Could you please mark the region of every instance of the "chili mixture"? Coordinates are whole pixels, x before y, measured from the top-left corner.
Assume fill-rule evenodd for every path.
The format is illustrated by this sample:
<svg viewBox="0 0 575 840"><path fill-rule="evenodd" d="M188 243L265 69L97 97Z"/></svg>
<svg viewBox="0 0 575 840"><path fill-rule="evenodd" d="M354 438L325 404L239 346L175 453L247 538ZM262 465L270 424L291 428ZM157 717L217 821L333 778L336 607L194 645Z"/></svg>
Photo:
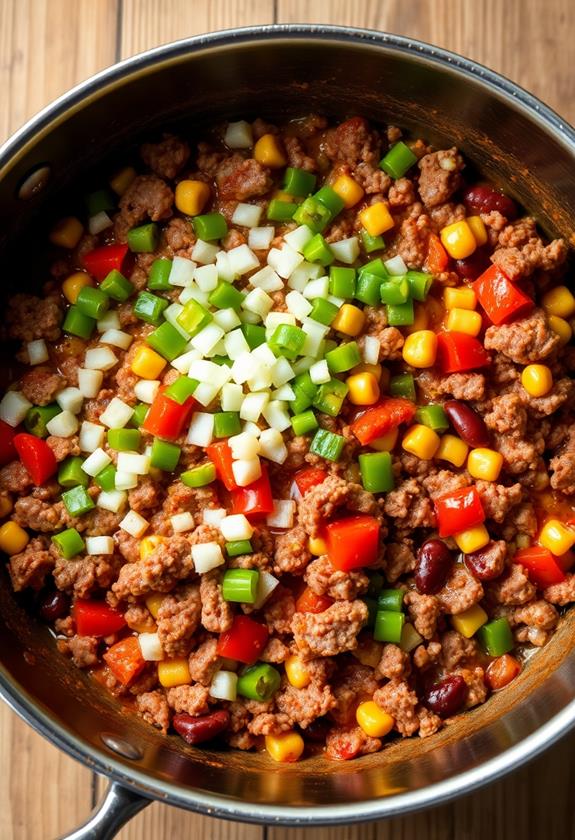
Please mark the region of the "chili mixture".
<svg viewBox="0 0 575 840"><path fill-rule="evenodd" d="M17 293L7 306L4 329L22 369L0 402L0 537L14 591L32 590L34 607L54 631L58 648L163 733L175 732L192 745L217 739L242 750L265 749L275 761L294 761L322 748L330 759L348 759L380 750L396 736L429 735L511 683L558 626L561 609L575 600L575 429L573 406L575 299L565 282L567 249L563 240L546 241L531 218L497 188L468 175L457 148L437 150L391 126L383 130L356 116L334 126L314 114L279 128L261 120L226 123L197 145L171 134L142 146L137 166L126 166L86 196L84 212L62 219L49 231L51 272L40 296Z"/></svg>

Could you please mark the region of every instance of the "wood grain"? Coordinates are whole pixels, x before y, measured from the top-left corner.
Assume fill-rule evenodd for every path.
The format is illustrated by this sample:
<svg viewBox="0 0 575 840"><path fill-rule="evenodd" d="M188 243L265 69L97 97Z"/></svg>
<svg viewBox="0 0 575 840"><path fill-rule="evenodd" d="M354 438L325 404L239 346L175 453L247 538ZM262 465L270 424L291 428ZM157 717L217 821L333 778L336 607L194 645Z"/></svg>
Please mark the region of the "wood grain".
<svg viewBox="0 0 575 840"><path fill-rule="evenodd" d="M539 96L568 119L575 122L575 24L571 0L547 0L544 10L540 0L408 0L323 0L315 4L305 0L13 0L0 0L0 85L4 103L0 115L0 141L38 109L72 85L115 60L178 38L229 27L277 22L326 22L384 30L432 42L475 59L515 80ZM376 824L342 828L305 830L252 827L204 818L158 804L151 805L120 832L119 840L167 840L188 836L218 840L460 840L506 840L510 838L575 840L575 826L572 819L572 799L575 782L574 734L526 768L480 792L443 807L420 814ZM92 775L32 732L5 706L0 709L0 746L3 772L0 776L0 837L4 840L42 840L61 833L88 815L92 801ZM98 780L95 790L102 792L105 783Z"/></svg>

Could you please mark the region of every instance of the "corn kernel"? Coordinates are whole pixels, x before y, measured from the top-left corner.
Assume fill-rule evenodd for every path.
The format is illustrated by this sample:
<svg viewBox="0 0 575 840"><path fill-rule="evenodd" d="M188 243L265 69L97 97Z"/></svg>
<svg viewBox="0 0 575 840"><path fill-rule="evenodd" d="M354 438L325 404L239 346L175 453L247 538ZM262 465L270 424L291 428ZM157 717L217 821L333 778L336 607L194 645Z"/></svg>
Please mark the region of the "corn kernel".
<svg viewBox="0 0 575 840"><path fill-rule="evenodd" d="M382 372L383 370L381 365L377 364L361 363L352 369L351 373L355 375L361 373L369 373L379 382L382 376Z"/></svg>
<svg viewBox="0 0 575 840"><path fill-rule="evenodd" d="M371 373L366 372L349 376L346 382L349 389L348 398L352 404L362 406L376 403L380 395L380 389L377 380Z"/></svg>
<svg viewBox="0 0 575 840"><path fill-rule="evenodd" d="M395 222L386 203L382 201L371 205L366 208L359 213L359 218L360 222L370 236L377 236L382 234L394 227Z"/></svg>
<svg viewBox="0 0 575 840"><path fill-rule="evenodd" d="M465 554L469 554L479 550L488 544L490 540L489 534L485 526L482 524L466 530L454 535L455 542L461 551Z"/></svg>
<svg viewBox="0 0 575 840"><path fill-rule="evenodd" d="M427 310L427 303L425 304L418 302L414 306L414 319L413 324L405 326L405 332L409 335L418 331L427 329L430 323L430 319ZM429 297L428 300L432 300Z"/></svg>
<svg viewBox="0 0 575 840"><path fill-rule="evenodd" d="M553 315L549 315L548 318L549 325L551 328L560 338L562 347L565 345L571 340L573 333L571 326L566 320L558 316Z"/></svg>
<svg viewBox="0 0 575 840"><path fill-rule="evenodd" d="M144 538L140 541L139 548L140 559L142 560L149 556L157 547L165 542L166 538L156 535L151 535Z"/></svg>
<svg viewBox="0 0 575 840"><path fill-rule="evenodd" d="M477 298L473 288L462 286L453 288L445 288L443 297L444 303L446 309L459 309L472 310L476 309L477 303Z"/></svg>
<svg viewBox="0 0 575 840"><path fill-rule="evenodd" d="M204 208L210 197L210 188L208 184L202 181L194 180L183 180L176 185L175 194L175 203L178 210L182 213L189 216L194 216L200 214Z"/></svg>
<svg viewBox="0 0 575 840"><path fill-rule="evenodd" d="M465 442L456 436L450 434L446 434L441 437L439 446L435 454L435 458L447 461L457 467L461 467L464 464L467 457L469 447Z"/></svg>
<svg viewBox="0 0 575 840"><path fill-rule="evenodd" d="M340 197L345 203L345 208L351 208L363 198L364 194L363 188L352 178L348 175L341 175L332 183L332 188Z"/></svg>
<svg viewBox="0 0 575 840"><path fill-rule="evenodd" d="M567 287L562 285L555 287L544 294L541 301L543 308L548 315L554 315L563 318L568 318L575 314L575 297Z"/></svg>
<svg viewBox="0 0 575 840"><path fill-rule="evenodd" d="M385 737L392 729L395 722L393 717L383 710L373 701L367 701L360 704L356 710L356 719L358 724L365 734L370 737L379 738Z"/></svg>
<svg viewBox="0 0 575 840"><path fill-rule="evenodd" d="M436 360L438 343L437 336L432 330L420 330L411 334L406 337L402 352L404 361L411 366L417 368L428 368L434 365Z"/></svg>
<svg viewBox="0 0 575 840"><path fill-rule="evenodd" d="M521 382L527 393L534 397L541 397L547 394L553 386L553 377L550 369L546 365L538 364L531 364L524 368L521 375Z"/></svg>
<svg viewBox="0 0 575 840"><path fill-rule="evenodd" d="M446 226L440 232L441 241L445 249L453 259L464 259L470 256L476 250L477 244L472 231L468 224L465 220L462 220Z"/></svg>
<svg viewBox="0 0 575 840"><path fill-rule="evenodd" d="M159 593L155 592L148 595L145 599L145 603L147 608L155 620L157 618L158 614L161 604L166 596L164 593Z"/></svg>
<svg viewBox="0 0 575 840"><path fill-rule="evenodd" d="M79 294L82 288L93 285L91 277L85 272L80 271L74 273L65 279L62 284L62 291L67 300L72 304L76 303Z"/></svg>
<svg viewBox="0 0 575 840"><path fill-rule="evenodd" d="M287 165L287 159L277 137L272 134L264 134L256 143L254 147L254 158L260 163L271 168L280 168Z"/></svg>
<svg viewBox="0 0 575 840"><path fill-rule="evenodd" d="M298 689L302 689L308 686L311 681L311 676L305 666L305 663L295 655L291 655L284 661L284 666L287 678L291 685Z"/></svg>
<svg viewBox="0 0 575 840"><path fill-rule="evenodd" d="M315 556L320 556L324 555L328 553L326 541L320 537L310 537L308 541L308 548L311 554Z"/></svg>
<svg viewBox="0 0 575 840"><path fill-rule="evenodd" d="M455 630L466 638L471 638L477 631L484 624L488 621L488 615L479 604L475 604L463 612L452 616L451 622Z"/></svg>
<svg viewBox="0 0 575 840"><path fill-rule="evenodd" d="M300 203L303 201L303 197L298 196L294 196L285 191L280 190L276 190L273 194L273 198L283 202L292 203Z"/></svg>
<svg viewBox="0 0 575 840"><path fill-rule="evenodd" d="M304 742L302 736L293 730L275 735L265 735L265 746L267 751L271 758L277 762L284 763L296 762L302 754L304 749Z"/></svg>
<svg viewBox="0 0 575 840"><path fill-rule="evenodd" d="M365 321L365 315L363 311L354 305L346 303L342 305L331 325L332 329L353 337L358 335L362 331Z"/></svg>
<svg viewBox="0 0 575 840"><path fill-rule="evenodd" d="M465 219L472 232L478 246L481 246L487 243L488 239L487 231L484 223L480 216L472 216Z"/></svg>
<svg viewBox="0 0 575 840"><path fill-rule="evenodd" d="M13 508L13 505L11 497L7 495L2 495L0 498L0 519L10 514Z"/></svg>
<svg viewBox="0 0 575 840"><path fill-rule="evenodd" d="M168 688L191 683L191 678L187 657L176 658L176 659L161 661L158 664L158 678L160 683L163 687Z"/></svg>
<svg viewBox="0 0 575 840"><path fill-rule="evenodd" d="M142 345L138 347L134 355L131 365L131 369L133 373L142 378L149 380L155 380L167 364L166 360L156 352L147 346Z"/></svg>
<svg viewBox="0 0 575 840"><path fill-rule="evenodd" d="M67 217L62 219L52 228L49 238L51 242L55 245L69 249L74 249L78 243L83 233L84 228L81 222L76 217Z"/></svg>
<svg viewBox="0 0 575 840"><path fill-rule="evenodd" d="M30 538L27 532L14 521L9 521L0 527L0 550L11 556L20 553L28 543Z"/></svg>
<svg viewBox="0 0 575 840"><path fill-rule="evenodd" d="M467 470L473 478L480 479L487 481L496 481L501 471L503 464L503 456L497 451L487 448L474 448L469 454L467 461Z"/></svg>
<svg viewBox="0 0 575 840"><path fill-rule="evenodd" d="M539 535L538 541L554 555L559 556L570 550L575 543L575 529L568 528L563 523L556 519L550 519L544 525Z"/></svg>
<svg viewBox="0 0 575 840"><path fill-rule="evenodd" d="M418 457L423 460L429 460L433 458L437 451L440 444L440 439L436 432L430 428L424 425L417 424L409 428L402 441L402 448L406 451Z"/></svg>
<svg viewBox="0 0 575 840"><path fill-rule="evenodd" d="M395 447L399 434L399 429L396 427L391 429L380 437L370 442L369 446L377 451L392 451Z"/></svg>
<svg viewBox="0 0 575 840"><path fill-rule="evenodd" d="M109 184L112 190L119 196L123 195L136 177L136 171L132 166L127 166L120 170L110 179Z"/></svg>
<svg viewBox="0 0 575 840"><path fill-rule="evenodd" d="M478 312L459 308L454 308L449 310L446 324L447 330L464 333L475 337L480 333L482 326L482 320L481 316Z"/></svg>

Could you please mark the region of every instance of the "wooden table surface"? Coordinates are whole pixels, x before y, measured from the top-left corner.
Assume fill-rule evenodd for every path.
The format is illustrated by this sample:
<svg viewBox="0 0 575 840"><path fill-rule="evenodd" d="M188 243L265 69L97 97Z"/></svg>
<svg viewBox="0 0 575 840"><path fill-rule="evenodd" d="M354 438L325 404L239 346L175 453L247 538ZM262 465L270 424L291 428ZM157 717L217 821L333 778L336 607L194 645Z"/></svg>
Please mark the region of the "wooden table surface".
<svg viewBox="0 0 575 840"><path fill-rule="evenodd" d="M333 23L384 30L428 41L471 57L510 77L535 93L571 122L575 122L575 17L571 0L360 0L163 0L0 0L0 89L4 103L0 111L0 142L36 111L77 82L117 60L169 41L222 28L277 22ZM210 819L158 804L150 805L119 833L121 840L165 840L187 836L220 840L395 840L501 840L518 837L528 840L575 838L573 795L575 788L574 734L510 777L453 804L410 817L354 827L306 830L256 827ZM0 709L0 834L1 840L44 840L59 835L85 819L104 787L102 780L48 744L2 705Z"/></svg>

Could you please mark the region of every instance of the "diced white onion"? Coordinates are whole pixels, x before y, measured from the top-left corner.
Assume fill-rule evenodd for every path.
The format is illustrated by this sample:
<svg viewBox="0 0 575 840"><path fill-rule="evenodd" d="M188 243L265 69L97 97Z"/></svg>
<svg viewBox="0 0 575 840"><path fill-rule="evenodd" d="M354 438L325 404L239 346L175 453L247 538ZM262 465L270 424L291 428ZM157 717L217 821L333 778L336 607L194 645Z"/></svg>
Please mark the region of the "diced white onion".
<svg viewBox="0 0 575 840"><path fill-rule="evenodd" d="M149 473L150 467L150 456L136 452L122 451L118 453L117 462L117 469L121 472L132 473L138 475L145 475Z"/></svg>
<svg viewBox="0 0 575 840"><path fill-rule="evenodd" d="M88 475L93 477L97 475L107 466L111 463L112 459L101 447L99 447L91 453L88 458L85 459L81 466L82 470Z"/></svg>
<svg viewBox="0 0 575 840"><path fill-rule="evenodd" d="M227 542L242 540L250 540L255 530L244 514L232 514L224 518L219 525L222 535Z"/></svg>
<svg viewBox="0 0 575 840"><path fill-rule="evenodd" d="M191 345L202 354L207 355L225 334L224 330L216 324L212 322L199 331L191 340Z"/></svg>
<svg viewBox="0 0 575 840"><path fill-rule="evenodd" d="M241 386L233 383L229 383L224 385L221 391L221 405L222 411L230 411L239 412L244 398L243 390Z"/></svg>
<svg viewBox="0 0 575 840"><path fill-rule="evenodd" d="M121 330L111 329L103 333L100 338L100 343L107 344L118 347L125 350L128 349L133 340L133 336Z"/></svg>
<svg viewBox="0 0 575 840"><path fill-rule="evenodd" d="M216 261L216 266L219 279L232 284L236 278L229 259L227 251L220 250L217 254Z"/></svg>
<svg viewBox="0 0 575 840"><path fill-rule="evenodd" d="M255 610L260 609L267 600L278 585L280 581L270 573L265 571L260 571L256 593L256 598L253 606Z"/></svg>
<svg viewBox="0 0 575 840"><path fill-rule="evenodd" d="M302 225L297 228L284 235L284 241L288 243L290 247L302 254L304 248L310 241L314 235L310 228L306 225Z"/></svg>
<svg viewBox="0 0 575 840"><path fill-rule="evenodd" d="M153 402L157 395L161 382L158 380L148 380L140 379L134 386L134 394L139 401L149 404Z"/></svg>
<svg viewBox="0 0 575 840"><path fill-rule="evenodd" d="M304 261L294 271L289 279L287 284L289 288L302 292L310 279L319 278L324 270L322 266Z"/></svg>
<svg viewBox="0 0 575 840"><path fill-rule="evenodd" d="M261 321L261 317L257 314L243 309L238 314L242 323L245 324L257 324Z"/></svg>
<svg viewBox="0 0 575 840"><path fill-rule="evenodd" d="M241 325L241 321L236 311L231 308L225 308L217 311L213 313L213 319L215 323L223 329L226 333Z"/></svg>
<svg viewBox="0 0 575 840"><path fill-rule="evenodd" d="M203 510L202 518L203 516L203 523L219 527L219 525L222 520L227 514L226 510L222 508L217 509L213 508L207 508Z"/></svg>
<svg viewBox="0 0 575 840"><path fill-rule="evenodd" d="M278 325L286 324L294 326L296 325L296 318L291 312L270 311L263 322L266 328L266 335L272 335Z"/></svg>
<svg viewBox="0 0 575 840"><path fill-rule="evenodd" d="M402 629L400 645L401 649L406 652L409 653L421 644L424 640L411 623L405 623Z"/></svg>
<svg viewBox="0 0 575 840"><path fill-rule="evenodd" d="M141 633L137 636L142 658L146 661L160 661L164 658L164 654L161 642L158 633Z"/></svg>
<svg viewBox="0 0 575 840"><path fill-rule="evenodd" d="M215 289L218 283L218 275L216 266L212 264L208 264L197 267L194 272L194 281L202 292L209 292Z"/></svg>
<svg viewBox="0 0 575 840"><path fill-rule="evenodd" d="M315 384L321 384L329 382L331 378L327 362L324 360L320 360L312 365L309 370L309 374L312 382Z"/></svg>
<svg viewBox="0 0 575 840"><path fill-rule="evenodd" d="M288 383L280 386L276 391L272 392L271 397L272 400L276 400L289 401L295 400L296 396L294 391L290 384Z"/></svg>
<svg viewBox="0 0 575 840"><path fill-rule="evenodd" d="M248 459L256 457L260 451L260 446L258 437L247 433L242 433L229 437L227 442L231 450L233 459Z"/></svg>
<svg viewBox="0 0 575 840"><path fill-rule="evenodd" d="M193 281L196 262L181 256L175 256L172 261L172 265L168 279L168 283L173 286L182 287L188 287Z"/></svg>
<svg viewBox="0 0 575 840"><path fill-rule="evenodd" d="M268 514L266 521L267 525L271 527L286 528L293 528L296 503L293 499L287 500L279 500L273 499L274 508L272 513Z"/></svg>
<svg viewBox="0 0 575 840"><path fill-rule="evenodd" d="M329 294L327 300L332 303L339 308L340 307L346 302L344 298L339 297Z"/></svg>
<svg viewBox="0 0 575 840"><path fill-rule="evenodd" d="M359 242L356 236L349 238L329 243L329 246L337 261L347 264L353 264L358 257L360 252Z"/></svg>
<svg viewBox="0 0 575 840"><path fill-rule="evenodd" d="M79 441L80 451L91 453L103 445L105 439L106 431L104 427L98 424L93 423L89 421L83 421L80 428Z"/></svg>
<svg viewBox="0 0 575 840"><path fill-rule="evenodd" d="M187 443L203 447L206 447L213 441L214 417L212 413L196 412L192 416L192 418L187 437Z"/></svg>
<svg viewBox="0 0 575 840"><path fill-rule="evenodd" d="M243 420L248 420L253 422L257 422L262 412L269 400L269 393L250 393L245 396L240 411L240 418Z"/></svg>
<svg viewBox="0 0 575 840"><path fill-rule="evenodd" d="M280 431L273 428L262 430L260 437L261 455L271 461L281 464L286 460L288 453L286 446Z"/></svg>
<svg viewBox="0 0 575 840"><path fill-rule="evenodd" d="M229 122L224 135L224 141L227 146L232 149L249 149L253 144L253 135L251 125L245 120Z"/></svg>
<svg viewBox="0 0 575 840"><path fill-rule="evenodd" d="M189 286L185 287L178 298L180 304L184 305L191 300L194 300L205 307L209 307L209 292L204 291L193 281Z"/></svg>
<svg viewBox="0 0 575 840"><path fill-rule="evenodd" d="M213 698L232 702L237 699L237 689L238 675L232 671L224 670L220 670L215 673L209 688L209 695Z"/></svg>
<svg viewBox="0 0 575 840"><path fill-rule="evenodd" d="M12 427L18 426L24 419L29 409L32 408L32 404L20 391L7 391L0 402L0 419Z"/></svg>
<svg viewBox="0 0 575 840"><path fill-rule="evenodd" d="M41 364L49 359L49 355L46 343L43 339L39 339L28 342L26 346L29 364L34 365Z"/></svg>
<svg viewBox="0 0 575 840"><path fill-rule="evenodd" d="M192 362L198 360L202 355L196 350L190 350L170 361L171 365L182 374L188 374Z"/></svg>
<svg viewBox="0 0 575 840"><path fill-rule="evenodd" d="M254 288L246 296L241 304L242 308L258 315L263 319L273 307L273 299L265 292L262 289Z"/></svg>
<svg viewBox="0 0 575 840"><path fill-rule="evenodd" d="M105 425L112 429L123 428L129 421L134 413L134 409L125 403L118 397L114 397L104 411L100 416L100 421Z"/></svg>
<svg viewBox="0 0 575 840"><path fill-rule="evenodd" d="M97 506L106 510L117 513L124 507L127 502L127 493L123 491L115 490L109 491L102 491L99 495L96 502Z"/></svg>
<svg viewBox="0 0 575 840"><path fill-rule="evenodd" d="M84 399L83 395L79 388L71 387L64 388L64 389L57 394L55 399L58 404L63 410L67 410L74 414L78 414L81 411Z"/></svg>
<svg viewBox="0 0 575 840"><path fill-rule="evenodd" d="M380 340L372 336L367 335L364 337L363 352L363 359L366 364L377 364L379 360L380 344Z"/></svg>
<svg viewBox="0 0 575 840"><path fill-rule="evenodd" d="M274 248L268 253L267 262L283 279L288 279L297 268L304 261L304 257L297 251L285 242L280 249Z"/></svg>
<svg viewBox="0 0 575 840"><path fill-rule="evenodd" d="M119 524L120 528L136 538L140 538L145 532L149 526L149 522L137 512L133 510L129 510Z"/></svg>
<svg viewBox="0 0 575 840"><path fill-rule="evenodd" d="M204 383L199 383L194 392L194 399L203 406L206 407L215 399L218 394L220 389L219 385Z"/></svg>
<svg viewBox="0 0 575 840"><path fill-rule="evenodd" d="M114 224L108 214L104 211L100 211L100 212L90 217L88 222L88 226L90 234L95 236Z"/></svg>
<svg viewBox="0 0 575 840"><path fill-rule="evenodd" d="M226 355L233 361L241 357L242 355L250 352L249 346L241 329L235 329L226 334L224 338L224 346Z"/></svg>
<svg viewBox="0 0 575 840"><path fill-rule="evenodd" d="M288 311L294 315L297 319L301 321L308 316L312 309L312 306L306 298L298 290L291 290L286 296L285 300Z"/></svg>
<svg viewBox="0 0 575 840"><path fill-rule="evenodd" d="M120 329L121 325L119 315L116 310L109 310L97 321L96 328L99 333L104 333L111 329Z"/></svg>
<svg viewBox="0 0 575 840"><path fill-rule="evenodd" d="M240 202L237 205L232 216L232 223L249 228L256 228L259 224L263 208L258 205L249 204Z"/></svg>
<svg viewBox="0 0 575 840"><path fill-rule="evenodd" d="M303 356L310 356L316 358L320 352L321 343L329 331L329 327L323 325L310 319L306 319L302 324L302 328L306 334L304 344L301 352ZM303 371L297 370L298 374Z"/></svg>
<svg viewBox="0 0 575 840"><path fill-rule="evenodd" d="M195 529L195 521L193 515L187 511L182 513L171 516L170 519L174 533L181 533Z"/></svg>
<svg viewBox="0 0 575 840"><path fill-rule="evenodd" d="M246 351L238 356L234 361L231 370L232 378L236 384L241 385L246 382L252 373L253 369L253 360L250 352Z"/></svg>
<svg viewBox="0 0 575 840"><path fill-rule="evenodd" d="M259 439L261 434L261 430L257 424L250 421L245 421L242 425L242 433L246 433L254 436Z"/></svg>
<svg viewBox="0 0 575 840"><path fill-rule="evenodd" d="M252 275L249 279L250 284L254 287L259 288L266 292L274 292L284 288L284 282L274 270L271 266L265 266L259 271Z"/></svg>
<svg viewBox="0 0 575 840"><path fill-rule="evenodd" d="M315 362L315 358L308 355L306 355L295 360L292 365L295 377L305 372L309 371L310 367ZM305 326L306 332L308 329L308 325ZM304 325L301 326L304 328Z"/></svg>
<svg viewBox="0 0 575 840"><path fill-rule="evenodd" d="M181 326L177 319L183 310L183 307L180 303L174 302L165 309L163 313L165 320L173 326L181 335L187 339L191 338L190 337L189 333Z"/></svg>
<svg viewBox="0 0 575 840"><path fill-rule="evenodd" d="M135 473L117 470L114 477L115 489L120 491L133 489L137 487L138 483L138 475Z"/></svg>
<svg viewBox="0 0 575 840"><path fill-rule="evenodd" d="M210 264L215 262L219 248L211 243L198 239L193 248L191 255L193 260L201 264Z"/></svg>
<svg viewBox="0 0 575 840"><path fill-rule="evenodd" d="M51 419L46 425L46 428L50 435L61 437L70 437L76 433L79 427L79 423L77 417L72 412L65 410Z"/></svg>
<svg viewBox="0 0 575 840"><path fill-rule="evenodd" d="M84 364L87 369L108 371L118 363L118 359L112 350L108 347L97 347L86 351Z"/></svg>
<svg viewBox="0 0 575 840"><path fill-rule="evenodd" d="M95 398L97 395L102 385L103 379L103 371L89 370L80 368L78 371L78 387L82 394L86 398Z"/></svg>
<svg viewBox="0 0 575 840"><path fill-rule="evenodd" d="M328 277L326 276L309 281L303 291L303 296L308 299L325 298L328 296L329 282Z"/></svg>
<svg viewBox="0 0 575 840"><path fill-rule="evenodd" d="M291 427L291 421L284 402L277 400L271 400L264 408L262 412L264 418L271 428L281 432Z"/></svg>
<svg viewBox="0 0 575 840"><path fill-rule="evenodd" d="M264 343L255 348L252 352L252 356L254 360L260 361L270 367L274 366L276 362L276 358L270 347Z"/></svg>
<svg viewBox="0 0 575 840"><path fill-rule="evenodd" d="M225 561L219 544L215 542L207 542L209 543L200 544L192 546L191 552L195 570L197 574L204 574L219 566L223 565Z"/></svg>
<svg viewBox="0 0 575 840"><path fill-rule="evenodd" d="M248 242L249 247L255 250L268 250L275 236L275 228L272 226L264 226L262 227L254 227L249 231Z"/></svg>
<svg viewBox="0 0 575 840"><path fill-rule="evenodd" d="M235 481L239 487L245 487L261 477L261 463L258 457L250 459L241 459L232 462L232 470Z"/></svg>
<svg viewBox="0 0 575 840"><path fill-rule="evenodd" d="M400 255L397 255L383 262L389 274L393 276L401 276L407 273L408 269L404 261Z"/></svg>
<svg viewBox="0 0 575 840"><path fill-rule="evenodd" d="M260 391L268 391L272 384L272 368L252 356L254 363L253 372L247 382L249 390L253 392Z"/></svg>
<svg viewBox="0 0 575 840"><path fill-rule="evenodd" d="M189 369L188 374L191 378L196 379L201 383L213 384L222 387L231 377L230 370L227 365L219 365L208 360L199 359L192 362Z"/></svg>
<svg viewBox="0 0 575 840"><path fill-rule="evenodd" d="M110 555L114 553L115 547L113 536L94 536L92 537L86 537L85 541L86 547L86 553L89 555Z"/></svg>

